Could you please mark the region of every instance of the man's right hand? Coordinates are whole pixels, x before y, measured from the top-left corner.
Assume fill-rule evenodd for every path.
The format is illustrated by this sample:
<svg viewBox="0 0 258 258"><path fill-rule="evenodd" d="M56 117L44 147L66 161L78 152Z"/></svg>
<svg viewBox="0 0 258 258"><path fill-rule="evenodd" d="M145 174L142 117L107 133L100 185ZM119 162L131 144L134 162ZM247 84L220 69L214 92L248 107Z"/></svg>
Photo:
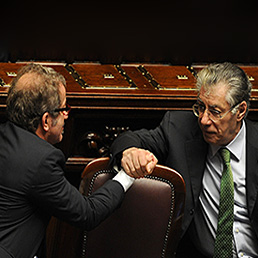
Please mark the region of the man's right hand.
<svg viewBox="0 0 258 258"><path fill-rule="evenodd" d="M133 147L125 150L122 157L121 164L123 168L128 175L132 177L139 178L143 177L146 175L151 174L156 165L158 161L154 154L146 150L138 148Z"/></svg>

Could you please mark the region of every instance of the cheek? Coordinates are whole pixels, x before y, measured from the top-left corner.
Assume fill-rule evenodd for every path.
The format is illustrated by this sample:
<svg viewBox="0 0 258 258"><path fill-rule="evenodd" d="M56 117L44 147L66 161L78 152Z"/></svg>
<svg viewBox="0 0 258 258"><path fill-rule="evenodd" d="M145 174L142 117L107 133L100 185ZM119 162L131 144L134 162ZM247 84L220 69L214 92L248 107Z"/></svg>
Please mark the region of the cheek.
<svg viewBox="0 0 258 258"><path fill-rule="evenodd" d="M230 125L228 124L223 127L222 125L220 128L219 128L217 137L217 141L219 145L225 145L229 143L235 136L235 129L234 125Z"/></svg>
<svg viewBox="0 0 258 258"><path fill-rule="evenodd" d="M56 130L60 130L63 126L64 124L64 120L63 116L59 116L57 120L56 121Z"/></svg>
<svg viewBox="0 0 258 258"><path fill-rule="evenodd" d="M214 124L212 124L208 129L206 128L202 128L203 134L203 136L206 142L212 144L220 144L222 138L224 138L224 132L223 128L220 127Z"/></svg>
<svg viewBox="0 0 258 258"><path fill-rule="evenodd" d="M60 142L60 138L62 138L63 130L63 122L61 120L61 119L57 121L57 123L53 129L53 133L54 137L56 137Z"/></svg>

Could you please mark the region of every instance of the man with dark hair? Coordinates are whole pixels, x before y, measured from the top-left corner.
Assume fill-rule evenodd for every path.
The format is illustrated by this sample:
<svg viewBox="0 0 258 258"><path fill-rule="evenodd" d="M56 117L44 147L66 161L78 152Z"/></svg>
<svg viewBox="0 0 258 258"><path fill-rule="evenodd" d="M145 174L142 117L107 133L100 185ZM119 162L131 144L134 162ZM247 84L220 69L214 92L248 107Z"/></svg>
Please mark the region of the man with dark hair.
<svg viewBox="0 0 258 258"><path fill-rule="evenodd" d="M177 252L177 257L217 257L221 258L238 257L258 257L258 140L258 125L244 118L248 111L251 92L251 84L246 74L238 67L230 63L210 64L199 72L197 78L197 102L193 106L193 112L187 111L170 111L166 113L160 125L152 130L129 131L123 134L115 141L111 147L113 161L120 165L130 175L144 175L152 172L157 162L175 169L183 176L186 184L186 194L185 211L182 226L182 239Z"/></svg>
<svg viewBox="0 0 258 258"><path fill-rule="evenodd" d="M121 171L101 188L89 197L85 197L64 178L65 157L61 151L52 145L62 140L64 129L64 124L70 110L66 102L65 78L52 69L33 63L23 67L19 70L16 78L12 81L7 100L7 113L8 121L0 126L0 257L30 258L35 257L41 258L46 256L45 243L45 233L49 220L52 215L73 225L89 230L95 227L106 218L120 205L126 191L135 180Z"/></svg>

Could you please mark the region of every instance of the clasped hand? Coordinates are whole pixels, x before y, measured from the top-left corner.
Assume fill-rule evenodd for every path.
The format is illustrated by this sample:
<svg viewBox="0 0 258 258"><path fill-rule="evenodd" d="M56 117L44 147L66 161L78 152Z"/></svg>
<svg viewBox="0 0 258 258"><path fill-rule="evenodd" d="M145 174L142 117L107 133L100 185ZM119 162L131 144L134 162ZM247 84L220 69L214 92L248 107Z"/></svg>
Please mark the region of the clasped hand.
<svg viewBox="0 0 258 258"><path fill-rule="evenodd" d="M125 150L122 157L121 164L123 168L128 175L132 177L139 178L144 177L144 176L152 173L158 161L154 154L146 150L138 148L133 147Z"/></svg>

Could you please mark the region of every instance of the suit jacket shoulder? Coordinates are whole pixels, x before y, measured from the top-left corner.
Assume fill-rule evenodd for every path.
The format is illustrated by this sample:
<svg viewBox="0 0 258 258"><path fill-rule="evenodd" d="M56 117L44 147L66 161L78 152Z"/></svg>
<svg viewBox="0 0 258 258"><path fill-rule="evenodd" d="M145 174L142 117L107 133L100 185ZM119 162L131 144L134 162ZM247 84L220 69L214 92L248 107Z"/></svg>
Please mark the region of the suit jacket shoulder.
<svg viewBox="0 0 258 258"><path fill-rule="evenodd" d="M55 216L74 225L90 229L96 226L118 207L124 196L123 188L118 182L111 180L89 198L86 198L80 194L78 190L67 181L64 175L64 169L65 159L62 152L32 133L26 131L8 122L0 127L0 237L0 242L2 246L16 257L34 257L44 238L45 230L51 215ZM19 248L22 244L23 248Z"/></svg>

